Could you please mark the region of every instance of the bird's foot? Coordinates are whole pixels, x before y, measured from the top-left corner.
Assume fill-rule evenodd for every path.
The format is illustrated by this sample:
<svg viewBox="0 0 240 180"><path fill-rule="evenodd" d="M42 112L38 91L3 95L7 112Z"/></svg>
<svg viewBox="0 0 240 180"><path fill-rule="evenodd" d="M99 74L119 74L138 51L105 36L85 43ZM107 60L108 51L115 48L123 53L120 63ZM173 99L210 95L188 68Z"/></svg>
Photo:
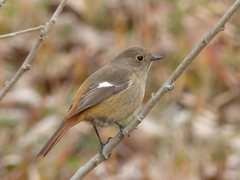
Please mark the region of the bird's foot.
<svg viewBox="0 0 240 180"><path fill-rule="evenodd" d="M115 122L116 126L117 124L120 129L120 132L124 135L125 134L124 131L125 126L117 122ZM130 134L126 135L128 136L128 139L130 139Z"/></svg>
<svg viewBox="0 0 240 180"><path fill-rule="evenodd" d="M110 153L107 157L104 153L103 155L103 148L108 144L111 139L114 139L111 137L109 137L106 143L104 143L101 141L100 140L101 147L99 151L100 153L101 154L107 159L111 157L112 154Z"/></svg>

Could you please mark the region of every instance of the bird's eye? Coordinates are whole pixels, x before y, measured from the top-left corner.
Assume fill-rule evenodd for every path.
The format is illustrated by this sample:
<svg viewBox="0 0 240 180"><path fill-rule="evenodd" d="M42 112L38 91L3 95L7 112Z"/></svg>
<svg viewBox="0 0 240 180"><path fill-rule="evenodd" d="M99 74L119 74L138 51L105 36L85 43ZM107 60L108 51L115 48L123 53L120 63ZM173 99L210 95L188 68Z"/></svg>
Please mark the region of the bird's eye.
<svg viewBox="0 0 240 180"><path fill-rule="evenodd" d="M137 60L139 61L143 61L144 60L143 56L137 56Z"/></svg>

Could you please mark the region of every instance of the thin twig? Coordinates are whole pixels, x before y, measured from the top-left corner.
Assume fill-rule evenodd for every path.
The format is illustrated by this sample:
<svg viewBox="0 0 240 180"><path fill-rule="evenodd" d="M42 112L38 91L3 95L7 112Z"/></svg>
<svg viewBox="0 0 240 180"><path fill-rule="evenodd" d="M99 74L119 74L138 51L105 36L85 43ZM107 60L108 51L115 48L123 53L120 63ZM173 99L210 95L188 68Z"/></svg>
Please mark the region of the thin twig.
<svg viewBox="0 0 240 180"><path fill-rule="evenodd" d="M30 64L34 56L40 47L43 42L47 37L47 32L48 34L49 30L57 20L58 16L62 10L67 1L68 0L62 0L60 4L50 20L46 25L44 29L41 30L39 38L36 43L33 47L22 65L18 71L10 81L6 81L4 85L4 87L0 94L0 102L9 90L18 80L24 73L25 72L30 69Z"/></svg>
<svg viewBox="0 0 240 180"><path fill-rule="evenodd" d="M0 7L1 7L5 4L7 0L0 0Z"/></svg>
<svg viewBox="0 0 240 180"><path fill-rule="evenodd" d="M102 152L102 154L98 153L94 157L78 170L75 174L71 179L72 180L80 180L93 169L97 166L102 162L108 159L109 156L113 149L122 141L125 136L133 131L143 120L152 108L166 92L173 89L175 85L175 82L188 66L194 59L204 48L220 31L224 30L224 25L236 11L239 8L240 4L240 0L237 0L227 12L220 20L216 25L201 41L193 50L183 61L173 73L162 87L158 90L156 94L153 94L149 101L147 103L143 108L129 123L123 130L123 134L120 132L105 146Z"/></svg>
<svg viewBox="0 0 240 180"><path fill-rule="evenodd" d="M42 25L37 27L27 29L25 30L20 31L8 34L2 35L0 35L0 39L5 38L11 37L15 37L17 35L27 33L32 31L41 30L39 29L44 29L45 27L46 26Z"/></svg>

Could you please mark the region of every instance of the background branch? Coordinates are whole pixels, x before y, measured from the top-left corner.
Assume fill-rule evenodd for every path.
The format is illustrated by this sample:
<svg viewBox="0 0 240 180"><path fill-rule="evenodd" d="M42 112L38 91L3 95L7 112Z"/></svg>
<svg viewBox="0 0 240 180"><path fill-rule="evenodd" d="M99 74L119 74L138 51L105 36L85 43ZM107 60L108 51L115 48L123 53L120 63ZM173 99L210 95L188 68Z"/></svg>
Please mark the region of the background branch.
<svg viewBox="0 0 240 180"><path fill-rule="evenodd" d="M237 0L220 20L215 26L201 41L193 50L183 61L168 79L164 85L158 90L156 94L153 94L149 101L147 103L143 108L129 123L124 129L123 134L120 132L104 147L103 151L103 155L99 153L95 155L92 159L79 169L71 179L72 180L77 180L81 179L88 173L102 162L106 160L109 156L113 149L122 141L125 136L133 131L143 120L152 108L163 95L170 90L174 88L175 82L188 66L194 59L204 48L220 31L224 30L224 25L236 11L240 6L240 0Z"/></svg>
<svg viewBox="0 0 240 180"><path fill-rule="evenodd" d="M5 4L7 0L0 0L0 7L1 7Z"/></svg>
<svg viewBox="0 0 240 180"><path fill-rule="evenodd" d="M49 31L49 30L57 20L58 16L61 12L63 8L67 1L68 0L62 0L60 4L50 20L46 25L44 29L42 30L41 30L39 38L36 43L33 47L22 65L18 71L10 81L6 81L6 82L4 85L4 87L0 94L0 102L9 90L19 79L24 73L25 72L30 69L30 64L34 56L42 44L45 39L47 38L47 34Z"/></svg>
<svg viewBox="0 0 240 180"><path fill-rule="evenodd" d="M46 26L42 25L37 27L27 29L25 30L20 31L8 34L2 35L0 35L0 39L11 37L15 37L17 35L27 33L33 31L39 30L45 28L45 27Z"/></svg>

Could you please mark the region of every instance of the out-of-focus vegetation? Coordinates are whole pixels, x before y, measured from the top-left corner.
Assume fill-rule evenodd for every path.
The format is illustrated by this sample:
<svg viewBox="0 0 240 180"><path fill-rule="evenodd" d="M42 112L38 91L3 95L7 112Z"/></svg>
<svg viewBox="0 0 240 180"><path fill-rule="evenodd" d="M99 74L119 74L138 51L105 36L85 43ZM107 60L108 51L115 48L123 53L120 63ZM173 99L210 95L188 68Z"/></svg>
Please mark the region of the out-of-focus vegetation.
<svg viewBox="0 0 240 180"><path fill-rule="evenodd" d="M63 180L68 179L98 151L100 146L94 131L88 124L81 123L69 131L47 157L43 159L36 159L37 154L59 125L73 99L78 88L87 77L105 64L120 51L131 46L141 46L147 48L155 55L161 55L165 57L163 61L154 63L149 74L144 102L162 85L183 59L203 37L211 29L234 2L230 0L195 1L183 0L160 1L156 0L83 0L69 0L55 25L50 31L49 36L35 57L30 71L26 72L23 76L5 97L0 104L0 179L7 180ZM111 158L92 171L85 179L90 180L123 180L149 180L235 180L240 179L240 36L239 10L227 24L225 31L221 32L205 49L178 80L176 88L163 97L139 127L131 135L131 139L126 139L116 148ZM38 26L46 23L50 19L60 1L48 1L26 0L18 1L8 0L0 10L0 34L5 34ZM38 37L39 32L32 32L11 38L0 39L0 84L1 90L5 81L11 79L25 59ZM119 131L116 126L99 130L105 141L109 136L113 136Z"/></svg>

